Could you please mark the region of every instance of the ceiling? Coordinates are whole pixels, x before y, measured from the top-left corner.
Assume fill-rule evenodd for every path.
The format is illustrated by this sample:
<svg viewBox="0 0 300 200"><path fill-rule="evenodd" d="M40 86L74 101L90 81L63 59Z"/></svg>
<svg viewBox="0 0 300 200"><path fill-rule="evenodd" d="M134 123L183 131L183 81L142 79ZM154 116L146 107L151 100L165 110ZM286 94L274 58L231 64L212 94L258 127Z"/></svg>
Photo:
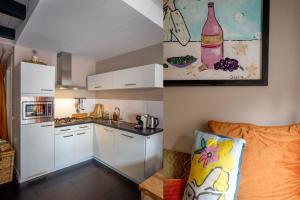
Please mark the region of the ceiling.
<svg viewBox="0 0 300 200"><path fill-rule="evenodd" d="M156 4L156 5L162 9L163 9L163 0L151 0L152 2Z"/></svg>
<svg viewBox="0 0 300 200"><path fill-rule="evenodd" d="M162 28L157 25L140 13L121 0L63 0L56 1L50 0L43 0L39 2L22 32L16 43L27 47L46 50L54 52L66 51L76 55L96 60L101 60L119 55L157 44L161 43L163 38L163 33ZM152 0L156 5L160 5L160 0Z"/></svg>
<svg viewBox="0 0 300 200"><path fill-rule="evenodd" d="M20 25L23 21L23 20L7 15L0 12L0 25L3 26L10 28L15 29L20 26ZM26 6L27 6L30 0L15 0L15 1L20 3Z"/></svg>

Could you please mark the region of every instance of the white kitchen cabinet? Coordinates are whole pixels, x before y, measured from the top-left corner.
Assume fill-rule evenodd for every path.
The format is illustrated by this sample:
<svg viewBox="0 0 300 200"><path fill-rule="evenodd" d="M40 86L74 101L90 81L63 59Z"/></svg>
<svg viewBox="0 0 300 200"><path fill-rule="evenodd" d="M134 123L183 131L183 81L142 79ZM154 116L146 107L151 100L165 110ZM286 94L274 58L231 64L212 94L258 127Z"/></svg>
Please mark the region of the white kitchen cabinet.
<svg viewBox="0 0 300 200"><path fill-rule="evenodd" d="M96 124L95 123L94 141L93 139L94 147L94 156L98 159L107 164L111 166L114 166L115 157L114 154L114 139L115 135L114 132L118 130L114 129L100 125Z"/></svg>
<svg viewBox="0 0 300 200"><path fill-rule="evenodd" d="M122 89L126 89L149 88L163 88L163 66L158 64L151 64L132 68L130 68L111 72L89 76L88 77L88 90L101 90Z"/></svg>
<svg viewBox="0 0 300 200"><path fill-rule="evenodd" d="M87 159L91 157L92 157L93 153L92 143L92 139L91 130L89 129L87 130L77 131L74 133L75 137L75 143L74 141L75 149L75 153L74 151L76 161L79 162Z"/></svg>
<svg viewBox="0 0 300 200"><path fill-rule="evenodd" d="M162 168L163 133L162 132L147 136L137 134L97 124L85 124L81 125L69 126L59 128L55 128L55 171L78 163L93 157L102 163L135 182L140 183L155 173Z"/></svg>
<svg viewBox="0 0 300 200"><path fill-rule="evenodd" d="M129 178L137 183L139 183L143 181L147 178L151 176L156 172L162 168L163 140L163 134L162 132L147 136L140 135L121 130L108 127L101 125L95 124L94 139L93 138L94 146L94 157L101 162L107 165L118 172Z"/></svg>
<svg viewBox="0 0 300 200"><path fill-rule="evenodd" d="M75 161L75 147L74 132L67 132L67 133L56 135L55 136L55 168L58 169L66 167L72 165Z"/></svg>
<svg viewBox="0 0 300 200"><path fill-rule="evenodd" d="M141 88L162 88L163 86L163 68L161 65L155 64L150 64L152 65L148 65L126 69L113 72L113 85L114 89L122 89Z"/></svg>
<svg viewBox="0 0 300 200"><path fill-rule="evenodd" d="M45 123L29 124L25 125L21 125L20 151L21 157L20 155L21 160L19 172L20 179L19 182L23 182L42 175L46 174L54 169L54 122L46 122Z"/></svg>
<svg viewBox="0 0 300 200"><path fill-rule="evenodd" d="M89 75L87 79L88 85L88 90L108 90L113 88L113 73L102 73L104 74L99 74L90 76Z"/></svg>
<svg viewBox="0 0 300 200"><path fill-rule="evenodd" d="M141 182L144 180L145 160L145 138L146 137L135 134L119 130L116 134L115 137L115 165L114 165L116 169L130 177L139 182Z"/></svg>
<svg viewBox="0 0 300 200"><path fill-rule="evenodd" d="M51 66L21 62L19 67L21 68L21 81L20 79L21 94L25 94L54 95L55 91L55 67Z"/></svg>
<svg viewBox="0 0 300 200"><path fill-rule="evenodd" d="M73 165L78 163L89 159L93 157L92 136L92 128L91 124L84 124L82 125L68 126L55 129L55 168L56 170Z"/></svg>
<svg viewBox="0 0 300 200"><path fill-rule="evenodd" d="M146 179L153 175L155 173L160 169L162 168L163 154L163 132L159 133L148 136L145 137L145 162L145 176L144 178Z"/></svg>

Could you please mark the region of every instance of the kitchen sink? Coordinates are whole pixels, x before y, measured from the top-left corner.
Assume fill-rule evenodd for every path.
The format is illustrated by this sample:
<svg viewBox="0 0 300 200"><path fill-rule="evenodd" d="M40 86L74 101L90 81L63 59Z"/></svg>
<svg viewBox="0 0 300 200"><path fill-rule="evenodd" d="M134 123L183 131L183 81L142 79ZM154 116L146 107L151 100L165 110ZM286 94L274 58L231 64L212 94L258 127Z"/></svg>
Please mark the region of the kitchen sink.
<svg viewBox="0 0 300 200"><path fill-rule="evenodd" d="M119 125L123 123L123 121L118 121L108 120L104 120L103 122L108 124L111 125Z"/></svg>

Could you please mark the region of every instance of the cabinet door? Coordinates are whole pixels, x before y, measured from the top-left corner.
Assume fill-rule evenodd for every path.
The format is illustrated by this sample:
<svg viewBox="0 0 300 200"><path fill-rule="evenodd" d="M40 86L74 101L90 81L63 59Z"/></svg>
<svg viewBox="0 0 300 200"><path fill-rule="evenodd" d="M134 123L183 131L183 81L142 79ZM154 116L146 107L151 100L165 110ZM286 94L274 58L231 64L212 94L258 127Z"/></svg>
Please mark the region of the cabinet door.
<svg viewBox="0 0 300 200"><path fill-rule="evenodd" d="M147 65L145 66L132 68L116 71L114 73L114 82L113 80L114 89L118 89L143 88L147 88L154 87L155 71L152 65Z"/></svg>
<svg viewBox="0 0 300 200"><path fill-rule="evenodd" d="M145 167L145 178L147 178L151 176L161 169L162 168L163 158L163 133L161 132L162 133L157 133L146 137L146 148Z"/></svg>
<svg viewBox="0 0 300 200"><path fill-rule="evenodd" d="M79 131L74 132L75 144L75 152L74 152L76 159L77 162L80 162L84 160L89 159L92 155L92 145L91 130L89 129L85 130Z"/></svg>
<svg viewBox="0 0 300 200"><path fill-rule="evenodd" d="M118 132L115 136L115 168L138 182L142 182L144 179L145 155L145 137L143 136L138 135L123 131L118 131Z"/></svg>
<svg viewBox="0 0 300 200"><path fill-rule="evenodd" d="M58 169L72 165L75 161L75 147L74 132L70 132L62 134L56 135L55 136L55 168Z"/></svg>
<svg viewBox="0 0 300 200"><path fill-rule="evenodd" d="M24 94L54 94L55 90L55 67L29 63L22 62L21 65L21 93Z"/></svg>
<svg viewBox="0 0 300 200"><path fill-rule="evenodd" d="M114 129L99 125L96 124L95 126L94 139L94 156L105 163L111 166L114 166L115 157L114 152L114 135L116 130Z"/></svg>
<svg viewBox="0 0 300 200"><path fill-rule="evenodd" d="M23 180L30 179L35 177L46 173L54 168L54 124L52 121L47 123L31 124L21 126L21 151L20 149L21 157L21 179Z"/></svg>
<svg viewBox="0 0 300 200"><path fill-rule="evenodd" d="M103 90L112 89L113 74L111 73L102 73L104 74L100 74L89 76L88 77L88 90Z"/></svg>

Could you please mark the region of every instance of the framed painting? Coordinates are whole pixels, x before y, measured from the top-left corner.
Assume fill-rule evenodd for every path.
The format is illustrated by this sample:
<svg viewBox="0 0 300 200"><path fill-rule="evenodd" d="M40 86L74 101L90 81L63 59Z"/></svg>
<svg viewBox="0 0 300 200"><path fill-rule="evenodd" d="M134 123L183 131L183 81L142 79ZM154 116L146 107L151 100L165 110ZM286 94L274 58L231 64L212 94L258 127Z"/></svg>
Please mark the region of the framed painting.
<svg viewBox="0 0 300 200"><path fill-rule="evenodd" d="M164 42L163 46L164 50L164 82L165 86L206 86L213 85L236 86L264 86L268 85L268 58L269 16L270 0L265 0L164 0Z"/></svg>

